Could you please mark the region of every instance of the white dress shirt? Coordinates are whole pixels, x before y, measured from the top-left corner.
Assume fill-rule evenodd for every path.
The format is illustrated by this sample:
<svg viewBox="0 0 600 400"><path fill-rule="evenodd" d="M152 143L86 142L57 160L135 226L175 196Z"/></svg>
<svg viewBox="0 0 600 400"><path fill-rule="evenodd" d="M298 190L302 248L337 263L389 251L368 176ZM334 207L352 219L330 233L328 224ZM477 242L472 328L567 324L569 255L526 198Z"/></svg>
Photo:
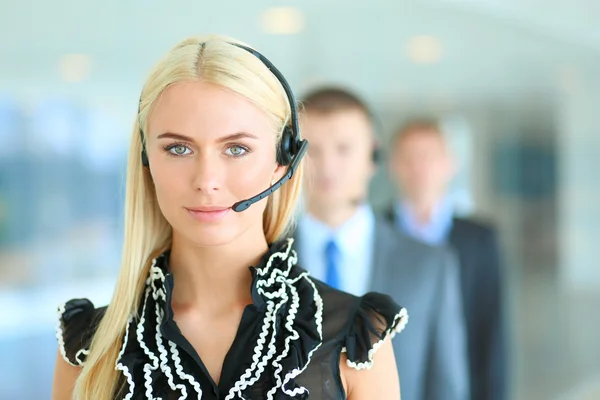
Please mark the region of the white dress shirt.
<svg viewBox="0 0 600 400"><path fill-rule="evenodd" d="M298 223L297 232L299 243L298 249L300 265L308 271L315 278L326 282L326 269L325 248L329 240L333 239L338 247L340 254L339 272L340 290L359 296L365 294L368 290L370 283L374 242L375 217L370 205L364 205L359 207L356 213L340 227L334 230L307 213L302 216Z"/></svg>

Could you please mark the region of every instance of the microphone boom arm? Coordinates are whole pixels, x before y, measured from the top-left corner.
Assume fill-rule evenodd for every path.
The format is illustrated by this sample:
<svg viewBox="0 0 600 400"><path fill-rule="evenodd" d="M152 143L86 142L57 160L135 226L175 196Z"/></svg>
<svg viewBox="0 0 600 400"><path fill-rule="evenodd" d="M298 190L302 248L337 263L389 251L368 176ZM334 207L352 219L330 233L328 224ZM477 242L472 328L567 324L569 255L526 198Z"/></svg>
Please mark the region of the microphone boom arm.
<svg viewBox="0 0 600 400"><path fill-rule="evenodd" d="M232 206L233 211L240 212L245 210L255 203L267 197L277 190L286 182L291 178L298 167L308 148L308 143L305 139L301 141L301 145L297 153L294 157L284 176L279 179L278 181L261 193L248 199L237 202Z"/></svg>

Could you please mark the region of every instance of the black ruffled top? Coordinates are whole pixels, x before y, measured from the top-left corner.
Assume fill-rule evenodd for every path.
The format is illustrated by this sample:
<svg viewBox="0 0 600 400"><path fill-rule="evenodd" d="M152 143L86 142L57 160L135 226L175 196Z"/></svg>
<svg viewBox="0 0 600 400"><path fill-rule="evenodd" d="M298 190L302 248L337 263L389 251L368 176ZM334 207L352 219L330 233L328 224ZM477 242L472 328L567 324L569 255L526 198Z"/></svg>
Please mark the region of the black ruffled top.
<svg viewBox="0 0 600 400"><path fill-rule="evenodd" d="M178 329L170 304L174 281L168 267L169 251L154 259L137 315L131 315L114 368L120 371L121 389L115 399L201 399L206 400L257 399L316 399L329 400L346 398L340 377L339 364L341 351L346 353L348 365L356 369L370 368L379 343L386 337L402 330L407 321L406 311L387 296L374 292L358 297L336 290L313 278L297 264L297 255L293 247L293 238L272 245L259 264L249 268L253 278L251 289L253 303L245 307L234 341L225 358L219 383L213 381L198 354ZM73 299L60 307L57 334L60 350L65 360L73 365L84 366L91 340L106 308L96 308L88 299Z"/></svg>

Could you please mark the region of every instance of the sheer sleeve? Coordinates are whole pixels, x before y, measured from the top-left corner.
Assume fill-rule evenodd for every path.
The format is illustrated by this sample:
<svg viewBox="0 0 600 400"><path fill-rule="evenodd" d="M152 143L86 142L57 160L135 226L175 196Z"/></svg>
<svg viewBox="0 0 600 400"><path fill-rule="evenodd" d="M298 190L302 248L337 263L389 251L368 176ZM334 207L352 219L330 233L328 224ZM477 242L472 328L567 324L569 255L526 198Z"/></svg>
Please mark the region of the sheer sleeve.
<svg viewBox="0 0 600 400"><path fill-rule="evenodd" d="M408 320L408 315L406 309L398 305L390 296L372 292L364 295L353 318L352 324L345 338L345 347L341 350L346 353L348 366L358 370L365 369L370 369L373 364L373 358L375 353L387 337L393 338L395 334L403 330Z"/></svg>
<svg viewBox="0 0 600 400"><path fill-rule="evenodd" d="M100 309L96 309L91 301L87 299L73 299L58 307L58 322L56 328L56 334L59 350L63 358L70 364L74 366L83 366L94 334L101 317L104 313L104 308Z"/></svg>

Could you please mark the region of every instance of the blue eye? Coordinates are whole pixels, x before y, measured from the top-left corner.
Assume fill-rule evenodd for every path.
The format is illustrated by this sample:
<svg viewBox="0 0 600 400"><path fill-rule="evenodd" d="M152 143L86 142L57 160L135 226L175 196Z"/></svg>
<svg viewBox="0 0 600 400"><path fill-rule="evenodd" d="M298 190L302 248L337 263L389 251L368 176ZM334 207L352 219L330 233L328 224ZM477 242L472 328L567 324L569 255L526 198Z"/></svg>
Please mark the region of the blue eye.
<svg viewBox="0 0 600 400"><path fill-rule="evenodd" d="M168 153L169 155L178 156L183 156L187 155L191 153L191 151L188 146L181 144L171 144L173 145L166 146L165 149Z"/></svg>
<svg viewBox="0 0 600 400"><path fill-rule="evenodd" d="M249 150L244 147L239 145L231 145L233 146L229 146L226 150L226 153L234 157L240 157L246 155L247 151Z"/></svg>

